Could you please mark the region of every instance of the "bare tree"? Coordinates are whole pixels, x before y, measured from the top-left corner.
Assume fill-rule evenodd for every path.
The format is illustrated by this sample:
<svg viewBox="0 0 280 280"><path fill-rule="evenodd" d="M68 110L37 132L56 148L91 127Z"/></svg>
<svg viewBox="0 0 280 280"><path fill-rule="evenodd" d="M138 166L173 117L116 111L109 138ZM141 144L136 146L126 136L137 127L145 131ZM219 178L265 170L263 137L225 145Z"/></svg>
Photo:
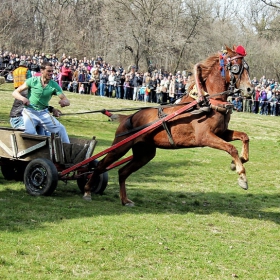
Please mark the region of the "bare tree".
<svg viewBox="0 0 280 280"><path fill-rule="evenodd" d="M265 0L261 0L263 3L269 6L277 9L280 10L280 2L278 1Z"/></svg>
<svg viewBox="0 0 280 280"><path fill-rule="evenodd" d="M18 0L0 0L0 46L2 50L8 50L21 53L43 52L66 53L79 57L100 55L110 63L128 65L134 64L145 71L152 65L172 72L181 69L191 69L193 64L203 59L207 55L221 49L224 44L231 46L241 44L245 46L248 54L246 58L251 67L251 72L255 76L263 74L279 77L280 58L278 54L278 44L280 37L280 17L279 12L280 2L268 0L251 0L241 2L237 0L175 0L171 1L165 0Z"/></svg>

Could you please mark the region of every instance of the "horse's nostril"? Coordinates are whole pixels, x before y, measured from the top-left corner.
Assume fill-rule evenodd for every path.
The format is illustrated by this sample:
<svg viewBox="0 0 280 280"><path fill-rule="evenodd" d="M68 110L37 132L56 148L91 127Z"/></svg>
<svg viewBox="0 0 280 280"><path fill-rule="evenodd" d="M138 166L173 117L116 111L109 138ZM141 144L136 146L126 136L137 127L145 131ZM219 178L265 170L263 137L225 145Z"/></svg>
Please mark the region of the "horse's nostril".
<svg viewBox="0 0 280 280"><path fill-rule="evenodd" d="M251 88L247 88L247 92L250 92L251 90Z"/></svg>

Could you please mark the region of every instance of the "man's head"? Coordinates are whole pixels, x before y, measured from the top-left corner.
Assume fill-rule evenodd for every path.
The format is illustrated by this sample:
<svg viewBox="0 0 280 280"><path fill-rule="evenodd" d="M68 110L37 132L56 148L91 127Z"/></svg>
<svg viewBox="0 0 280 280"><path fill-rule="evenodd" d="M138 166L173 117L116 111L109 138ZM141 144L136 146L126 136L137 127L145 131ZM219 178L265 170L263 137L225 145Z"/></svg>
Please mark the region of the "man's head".
<svg viewBox="0 0 280 280"><path fill-rule="evenodd" d="M52 63L48 61L44 61L41 65L40 67L42 76L44 78L47 80L51 80L52 79L53 71L53 65Z"/></svg>
<svg viewBox="0 0 280 280"><path fill-rule="evenodd" d="M27 62L23 60L21 60L19 64L20 65L18 66L27 67Z"/></svg>

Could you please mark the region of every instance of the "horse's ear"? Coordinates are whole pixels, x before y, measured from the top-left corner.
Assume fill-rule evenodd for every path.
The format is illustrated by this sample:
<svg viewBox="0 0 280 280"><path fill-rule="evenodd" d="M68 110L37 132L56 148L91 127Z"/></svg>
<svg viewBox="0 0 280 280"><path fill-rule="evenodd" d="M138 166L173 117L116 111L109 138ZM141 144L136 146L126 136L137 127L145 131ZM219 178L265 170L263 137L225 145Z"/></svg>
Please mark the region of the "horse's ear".
<svg viewBox="0 0 280 280"><path fill-rule="evenodd" d="M238 46L233 45L233 49L231 50L235 51L237 47Z"/></svg>
<svg viewBox="0 0 280 280"><path fill-rule="evenodd" d="M232 51L226 44L225 47L227 51L227 52L231 52Z"/></svg>

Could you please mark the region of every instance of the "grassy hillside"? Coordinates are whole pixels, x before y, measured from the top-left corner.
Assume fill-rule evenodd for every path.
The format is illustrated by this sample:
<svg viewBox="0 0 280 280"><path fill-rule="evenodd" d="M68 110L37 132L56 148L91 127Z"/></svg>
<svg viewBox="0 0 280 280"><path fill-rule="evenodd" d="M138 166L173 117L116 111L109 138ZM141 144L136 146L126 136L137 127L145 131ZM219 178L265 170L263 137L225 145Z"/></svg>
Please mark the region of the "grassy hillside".
<svg viewBox="0 0 280 280"><path fill-rule="evenodd" d="M60 182L55 193L49 197L32 197L26 193L23 183L4 180L0 173L0 279L160 279L265 279L279 279L280 275L279 229L280 217L280 173L279 156L280 142L279 125L280 117L274 117L243 113L233 113L230 128L247 132L250 138L250 161L245 164L250 190L244 191L237 184L237 174L229 169L231 158L226 153L208 148L203 148L167 151L158 149L155 159L127 179L128 196L137 204L133 208L121 206L118 194L118 185L117 168L109 171L109 183L104 195L94 196L91 202L85 202L75 182ZM95 135L98 141L96 153L110 146L118 123L109 122L107 117L99 113L62 116L60 120L65 125L70 136L89 138ZM62 110L65 114L103 109L127 108L144 106L145 103L66 93L72 105ZM9 111L13 100L11 95L12 85L5 84L0 87L1 106L0 111L0 126L9 126ZM57 106L58 99L53 97L52 106ZM236 147L241 148L241 143L235 142Z"/></svg>

